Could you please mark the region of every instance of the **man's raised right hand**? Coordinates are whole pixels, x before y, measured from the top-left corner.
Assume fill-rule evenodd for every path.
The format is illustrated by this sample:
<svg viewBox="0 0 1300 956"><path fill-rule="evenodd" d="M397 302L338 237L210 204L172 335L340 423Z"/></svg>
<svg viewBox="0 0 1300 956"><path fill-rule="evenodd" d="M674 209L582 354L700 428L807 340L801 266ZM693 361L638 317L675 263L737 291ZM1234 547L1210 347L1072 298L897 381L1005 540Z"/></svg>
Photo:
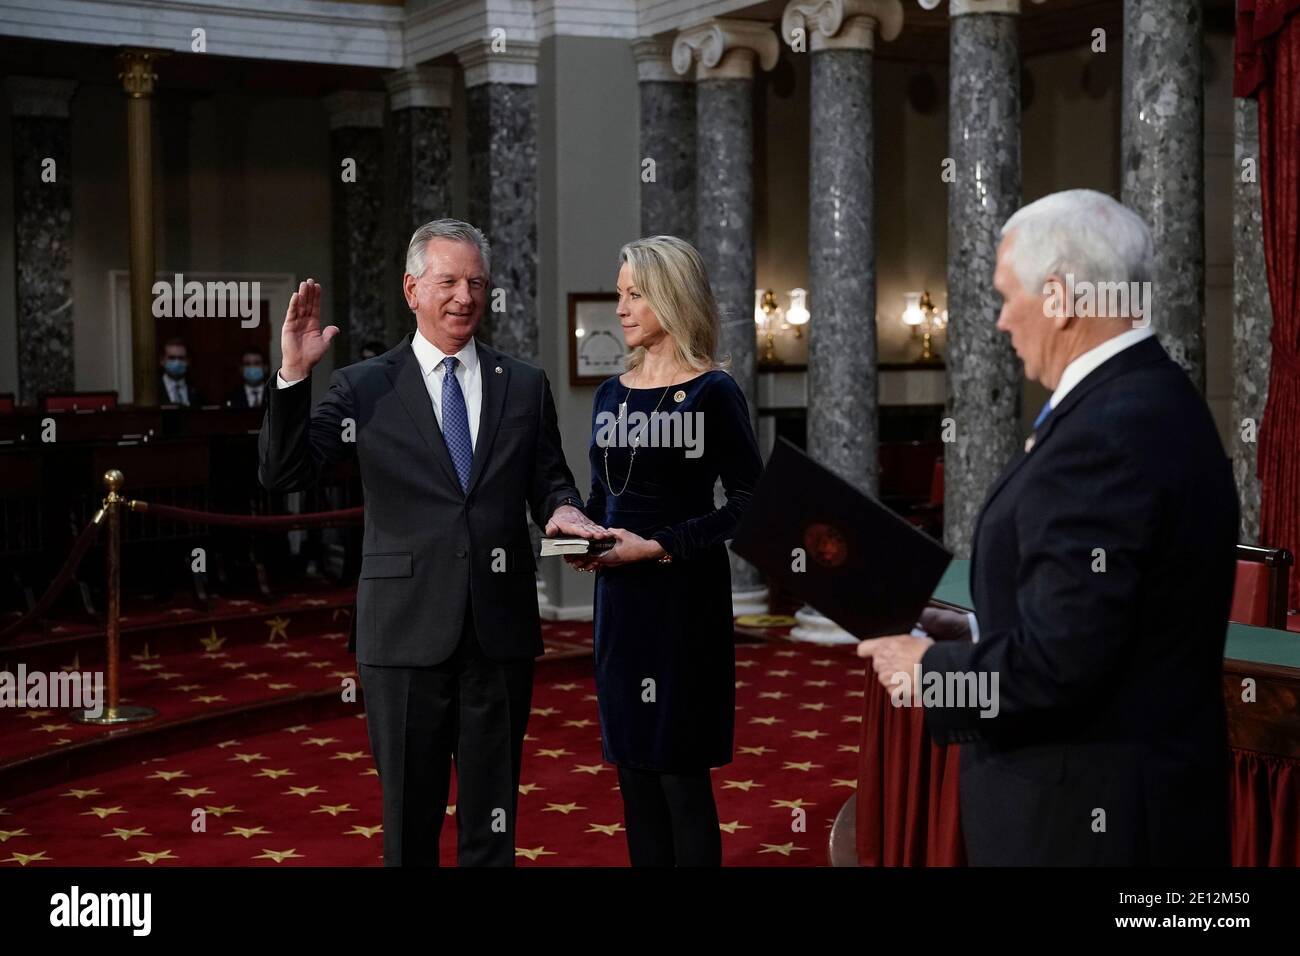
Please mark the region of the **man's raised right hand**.
<svg viewBox="0 0 1300 956"><path fill-rule="evenodd" d="M293 382L306 378L327 350L332 339L341 330L336 326L320 327L321 285L310 278L301 283L297 292L292 295L286 313L281 336L282 364L280 373L286 381Z"/></svg>

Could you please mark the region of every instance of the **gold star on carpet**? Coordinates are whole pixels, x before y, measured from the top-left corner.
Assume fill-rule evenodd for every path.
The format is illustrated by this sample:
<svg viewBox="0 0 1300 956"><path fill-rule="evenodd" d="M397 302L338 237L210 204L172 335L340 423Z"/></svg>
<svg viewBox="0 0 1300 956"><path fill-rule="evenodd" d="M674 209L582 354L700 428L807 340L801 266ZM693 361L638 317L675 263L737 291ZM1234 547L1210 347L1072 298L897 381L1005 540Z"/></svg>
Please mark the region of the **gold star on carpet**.
<svg viewBox="0 0 1300 956"><path fill-rule="evenodd" d="M15 851L11 856L0 862L15 862L24 867L31 862L52 862L52 859L45 855L45 851L41 850L33 854L25 854Z"/></svg>
<svg viewBox="0 0 1300 956"><path fill-rule="evenodd" d="M564 756L572 755L572 752L562 748L554 749L539 748L536 752L537 756L556 758Z"/></svg>
<svg viewBox="0 0 1300 956"><path fill-rule="evenodd" d="M145 779L157 779L167 782L188 776L186 772L181 770L171 771L158 770Z"/></svg>
<svg viewBox="0 0 1300 956"><path fill-rule="evenodd" d="M226 700L225 695L200 695L191 700L195 703L210 704L218 702L222 702Z"/></svg>
<svg viewBox="0 0 1300 956"><path fill-rule="evenodd" d="M247 667L248 665L246 662L232 661L221 663L220 667L224 669L235 670Z"/></svg>
<svg viewBox="0 0 1300 956"><path fill-rule="evenodd" d="M750 827L742 824L738 821L733 821L728 823L719 823L720 830L734 835L738 829L749 829Z"/></svg>
<svg viewBox="0 0 1300 956"><path fill-rule="evenodd" d="M858 698L865 698L865 692L861 690L850 690L845 692L845 695L848 696Z"/></svg>
<svg viewBox="0 0 1300 956"><path fill-rule="evenodd" d="M564 727L584 728L593 724L592 720L583 718L585 719L571 720L567 720L562 723Z"/></svg>
<svg viewBox="0 0 1300 956"><path fill-rule="evenodd" d="M858 669L851 669L846 671L845 673L850 676L865 676L866 672L862 667Z"/></svg>
<svg viewBox="0 0 1300 956"><path fill-rule="evenodd" d="M271 835L270 831L259 825L254 827L234 827L223 835L232 836L239 836L248 839L254 836Z"/></svg>
<svg viewBox="0 0 1300 956"><path fill-rule="evenodd" d="M333 662L329 661L318 661L309 662L306 666L313 669L321 669L333 666Z"/></svg>
<svg viewBox="0 0 1300 956"><path fill-rule="evenodd" d="M367 827L358 825L354 825L342 835L358 835L369 839L382 832L382 825Z"/></svg>
<svg viewBox="0 0 1300 956"><path fill-rule="evenodd" d="M762 756L767 753L771 752L775 752L775 750L762 745L756 746L742 746L737 748L739 753L757 756Z"/></svg>
<svg viewBox="0 0 1300 956"><path fill-rule="evenodd" d="M121 814L126 812L119 806L105 808L93 807L89 810L83 812L79 815L94 815L101 819L105 818L112 815Z"/></svg>
<svg viewBox="0 0 1300 956"><path fill-rule="evenodd" d="M248 764L254 761L268 759L261 752L255 753L238 753L227 760L231 762L239 761Z"/></svg>
<svg viewBox="0 0 1300 956"><path fill-rule="evenodd" d="M738 789L747 792L756 787L762 787L765 786L752 780L745 780L741 781L733 780L724 781L722 789Z"/></svg>
<svg viewBox="0 0 1300 956"><path fill-rule="evenodd" d="M160 655L150 653L148 643L144 642L141 653L130 655L131 659L138 662L156 660Z"/></svg>
<svg viewBox="0 0 1300 956"><path fill-rule="evenodd" d="M798 656L799 652L794 650L780 650L775 652L774 656L789 657L793 657Z"/></svg>
<svg viewBox="0 0 1300 956"><path fill-rule="evenodd" d="M285 658L297 659L310 656L310 652L304 651L286 651L281 655Z"/></svg>
<svg viewBox="0 0 1300 956"><path fill-rule="evenodd" d="M164 665L160 663L140 663L136 665L138 670L145 671L147 672L157 670L163 667Z"/></svg>
<svg viewBox="0 0 1300 956"><path fill-rule="evenodd" d="M521 794L527 795L536 790L544 789L534 783L529 783L527 784L522 784L518 786L518 792Z"/></svg>
<svg viewBox="0 0 1300 956"><path fill-rule="evenodd" d="M567 816L570 812L588 809L575 803L562 804L548 803L542 812L559 812Z"/></svg>
<svg viewBox="0 0 1300 956"><path fill-rule="evenodd" d="M794 800L774 800L771 805L772 809L780 808L799 809L805 806L805 802L801 797Z"/></svg>
<svg viewBox="0 0 1300 956"><path fill-rule="evenodd" d="M545 708L532 708L530 712L532 715L548 717L560 712L555 708L547 707Z"/></svg>
<svg viewBox="0 0 1300 956"><path fill-rule="evenodd" d="M65 723L60 723L58 724L42 724L39 728L32 728L39 732L43 732L52 733L56 731L69 729L70 725Z"/></svg>
<svg viewBox="0 0 1300 956"><path fill-rule="evenodd" d="M216 632L215 627L213 626L208 637L200 639L200 642L206 652L213 653L218 652L225 642L225 638L219 637Z"/></svg>
<svg viewBox="0 0 1300 956"><path fill-rule="evenodd" d="M279 769L263 768L252 776L255 778L264 777L270 779L275 780L288 775L295 775L294 771L287 769Z"/></svg>
<svg viewBox="0 0 1300 956"><path fill-rule="evenodd" d="M776 853L786 857L789 857L793 851L804 851L807 849L803 847L795 846L792 842L778 845L770 844L759 844L764 848L758 852L761 854L768 853Z"/></svg>
<svg viewBox="0 0 1300 956"><path fill-rule="evenodd" d="M270 676L270 672L248 672L240 675L241 679L263 680Z"/></svg>
<svg viewBox="0 0 1300 956"><path fill-rule="evenodd" d="M568 682L566 683L559 683L551 684L550 687L557 690L569 691L577 689L581 686L579 683Z"/></svg>
<svg viewBox="0 0 1300 956"><path fill-rule="evenodd" d="M765 691L759 693L756 697L778 700L790 695L780 691Z"/></svg>
<svg viewBox="0 0 1300 956"><path fill-rule="evenodd" d="M827 735L825 732L814 730L793 730L792 737L797 738L801 738L814 740Z"/></svg>
<svg viewBox="0 0 1300 956"><path fill-rule="evenodd" d="M265 623L269 626L270 630L267 643L272 644L278 643L277 637L287 641L287 625L291 622L288 618L277 616L278 617L266 619Z"/></svg>
<svg viewBox="0 0 1300 956"><path fill-rule="evenodd" d="M749 720L750 723L761 724L767 726L771 726L778 722L784 722L783 719L773 716L768 716L766 717L751 717Z"/></svg>
<svg viewBox="0 0 1300 956"><path fill-rule="evenodd" d="M297 733L309 729L311 725L307 725L295 725L285 729L286 732L291 733Z"/></svg>
<svg viewBox="0 0 1300 956"><path fill-rule="evenodd" d="M181 795L191 799L198 796L205 795L210 795L214 792L209 788L205 786L194 788L181 788L174 792L177 795Z"/></svg>
<svg viewBox="0 0 1300 956"><path fill-rule="evenodd" d="M204 808L206 812L219 818L229 813L236 813L243 812L231 805L223 807L208 806Z"/></svg>
<svg viewBox="0 0 1300 956"><path fill-rule="evenodd" d="M60 795L66 797L74 797L79 800L89 796L95 796L102 795L102 791L97 788L83 789L74 789Z"/></svg>
<svg viewBox="0 0 1300 956"><path fill-rule="evenodd" d="M264 849L261 854L253 858L254 860L263 859L268 859L280 863L287 859L300 859L304 857L296 852L296 849L292 849L281 851L268 850Z"/></svg>
<svg viewBox="0 0 1300 956"><path fill-rule="evenodd" d="M359 775L368 776L378 776L378 770L374 766L362 771Z"/></svg>
<svg viewBox="0 0 1300 956"><path fill-rule="evenodd" d="M362 759L366 756L364 751L357 751L353 752L339 752L330 758L332 760L345 760L350 762L358 759Z"/></svg>
<svg viewBox="0 0 1300 956"><path fill-rule="evenodd" d="M5 843L10 838L30 835L24 827L16 830L0 830L0 844Z"/></svg>
<svg viewBox="0 0 1300 956"><path fill-rule="evenodd" d="M749 682L741 680L736 680L734 686L739 689L750 686Z"/></svg>
<svg viewBox="0 0 1300 956"><path fill-rule="evenodd" d="M841 717L841 722L855 722L860 723L862 719L861 715L849 715Z"/></svg>
<svg viewBox="0 0 1300 956"><path fill-rule="evenodd" d="M47 709L40 709L38 710L32 710L21 713L20 716L29 719L40 719L51 715L54 711Z"/></svg>
<svg viewBox="0 0 1300 956"><path fill-rule="evenodd" d="M202 689L203 685L199 684L182 684L170 689L182 692L191 692L195 690Z"/></svg>
<svg viewBox="0 0 1300 956"><path fill-rule="evenodd" d="M281 682L279 683L271 683L267 685L268 689L275 690L293 689L297 686L293 683Z"/></svg>
<svg viewBox="0 0 1300 956"><path fill-rule="evenodd" d="M782 669L770 670L766 672L766 676L771 676L783 678L791 675L793 671Z"/></svg>
<svg viewBox="0 0 1300 956"><path fill-rule="evenodd" d="M241 741L237 740L228 740L217 743L216 746L220 749L225 749L232 746L237 746L241 745Z"/></svg>
<svg viewBox="0 0 1300 956"><path fill-rule="evenodd" d="M321 805L316 810L310 811L314 814L321 813L326 813L332 816L337 817L340 813L349 812L358 812L357 808L352 808L348 802L340 805Z"/></svg>
<svg viewBox="0 0 1300 956"><path fill-rule="evenodd" d="M302 606L309 606L313 607L326 605L328 602L322 599L304 599L300 602Z"/></svg>
<svg viewBox="0 0 1300 956"><path fill-rule="evenodd" d="M837 752L850 752L855 754L860 752L860 745L852 744L842 744L837 747Z"/></svg>
<svg viewBox="0 0 1300 956"><path fill-rule="evenodd" d="M584 833L600 833L609 836L613 836L625 830L621 823L605 824L588 823L588 829Z"/></svg>
<svg viewBox="0 0 1300 956"><path fill-rule="evenodd" d="M819 768L824 765L814 763L810 761L799 762L785 761L782 769L787 770L796 770L804 772L810 772L814 767Z"/></svg>
<svg viewBox="0 0 1300 956"><path fill-rule="evenodd" d="M839 778L834 778L832 786L835 787L846 787L856 789L858 782L856 779Z"/></svg>
<svg viewBox="0 0 1300 956"><path fill-rule="evenodd" d="M757 662L750 660L737 660L735 666L740 667L748 667L757 666Z"/></svg>
<svg viewBox="0 0 1300 956"><path fill-rule="evenodd" d="M828 705L822 702L811 703L807 702L805 702L798 704L800 709L820 712L825 709Z"/></svg>
<svg viewBox="0 0 1300 956"><path fill-rule="evenodd" d="M583 697L583 701L597 701L598 699L597 695L593 694L588 694Z"/></svg>
<svg viewBox="0 0 1300 956"><path fill-rule="evenodd" d="M826 679L814 680L809 679L803 682L805 686L824 688L833 684L834 682Z"/></svg>
<svg viewBox="0 0 1300 956"><path fill-rule="evenodd" d="M183 676L182 674L175 672L161 672L154 676L162 680L171 680Z"/></svg>
<svg viewBox="0 0 1300 956"><path fill-rule="evenodd" d="M308 787L296 787L292 786L286 791L281 795L297 795L303 797L319 793L327 792L315 785Z"/></svg>
<svg viewBox="0 0 1300 956"><path fill-rule="evenodd" d="M357 677L355 671L345 671L336 671L330 672L328 676L338 679L353 678Z"/></svg>
<svg viewBox="0 0 1300 956"><path fill-rule="evenodd" d="M126 861L128 862L144 862L151 865L160 860L174 860L178 858L173 855L171 849L167 849L162 851L154 853L143 851L139 851L137 856Z"/></svg>
<svg viewBox="0 0 1300 956"><path fill-rule="evenodd" d="M593 765L577 765L570 771L573 773L587 773L595 776L602 772L607 772L610 768L602 764L597 764Z"/></svg>
<svg viewBox="0 0 1300 956"><path fill-rule="evenodd" d="M517 847L515 851L517 857L521 856L525 857L531 861L536 861L540 856L549 855L556 855L554 852L545 850L544 846L531 849Z"/></svg>
<svg viewBox="0 0 1300 956"><path fill-rule="evenodd" d="M153 836L142 827L133 829L121 828L115 828L109 833L102 834L102 837L117 837L125 841L137 836Z"/></svg>

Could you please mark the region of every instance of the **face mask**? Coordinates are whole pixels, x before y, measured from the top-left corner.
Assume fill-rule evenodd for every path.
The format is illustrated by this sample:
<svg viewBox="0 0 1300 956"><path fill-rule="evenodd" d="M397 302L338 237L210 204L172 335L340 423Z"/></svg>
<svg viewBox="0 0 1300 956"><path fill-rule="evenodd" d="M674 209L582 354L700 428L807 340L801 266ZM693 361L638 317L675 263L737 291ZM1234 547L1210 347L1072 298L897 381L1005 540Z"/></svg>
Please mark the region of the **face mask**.
<svg viewBox="0 0 1300 956"><path fill-rule="evenodd" d="M250 385L256 385L261 384L264 378L265 372L263 366L243 366L243 377L245 382Z"/></svg>
<svg viewBox="0 0 1300 956"><path fill-rule="evenodd" d="M188 362L183 359L168 359L164 364L164 368L169 376L178 379L185 375L188 367Z"/></svg>

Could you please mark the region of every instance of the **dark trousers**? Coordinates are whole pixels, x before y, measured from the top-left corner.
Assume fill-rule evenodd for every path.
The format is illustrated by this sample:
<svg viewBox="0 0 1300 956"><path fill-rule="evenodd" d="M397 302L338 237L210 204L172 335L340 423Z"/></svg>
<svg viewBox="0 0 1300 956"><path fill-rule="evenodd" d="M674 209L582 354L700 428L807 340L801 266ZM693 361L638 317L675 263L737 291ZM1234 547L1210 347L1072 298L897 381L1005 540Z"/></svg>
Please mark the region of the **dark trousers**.
<svg viewBox="0 0 1300 956"><path fill-rule="evenodd" d="M533 660L500 662L484 657L469 616L456 652L447 661L432 667L385 667L359 664L370 741L383 789L384 866L439 866L439 838L448 800L451 764L455 762L457 781L458 866L514 866L516 818L523 740L531 704Z"/></svg>
<svg viewBox="0 0 1300 956"><path fill-rule="evenodd" d="M691 774L674 774L619 766L617 771L623 801L630 862L632 866L700 866L715 867L721 865L721 842L718 816L712 790L710 773L706 770Z"/></svg>

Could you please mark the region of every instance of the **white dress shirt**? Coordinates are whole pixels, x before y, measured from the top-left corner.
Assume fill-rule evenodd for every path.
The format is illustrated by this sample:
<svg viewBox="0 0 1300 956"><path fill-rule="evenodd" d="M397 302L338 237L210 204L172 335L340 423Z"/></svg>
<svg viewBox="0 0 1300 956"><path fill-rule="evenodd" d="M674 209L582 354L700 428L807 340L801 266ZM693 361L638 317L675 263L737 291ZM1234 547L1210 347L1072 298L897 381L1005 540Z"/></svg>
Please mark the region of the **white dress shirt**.
<svg viewBox="0 0 1300 956"><path fill-rule="evenodd" d="M184 379L177 380L168 375L164 375L163 377L170 404L189 405L188 389Z"/></svg>
<svg viewBox="0 0 1300 956"><path fill-rule="evenodd" d="M476 447L482 401L482 383L479 359L477 355L475 341L471 338L459 352L453 353L458 360L455 373L465 400L472 447ZM423 380L431 402L438 425L442 428L442 388L445 370L441 363L448 355L431 343L417 329L412 339L412 347L421 370ZM289 382L277 371L277 388L284 388L296 384L301 380Z"/></svg>
<svg viewBox="0 0 1300 956"><path fill-rule="evenodd" d="M264 385L251 386L246 383L244 385L247 404L249 408L259 407L263 404L264 396Z"/></svg>

